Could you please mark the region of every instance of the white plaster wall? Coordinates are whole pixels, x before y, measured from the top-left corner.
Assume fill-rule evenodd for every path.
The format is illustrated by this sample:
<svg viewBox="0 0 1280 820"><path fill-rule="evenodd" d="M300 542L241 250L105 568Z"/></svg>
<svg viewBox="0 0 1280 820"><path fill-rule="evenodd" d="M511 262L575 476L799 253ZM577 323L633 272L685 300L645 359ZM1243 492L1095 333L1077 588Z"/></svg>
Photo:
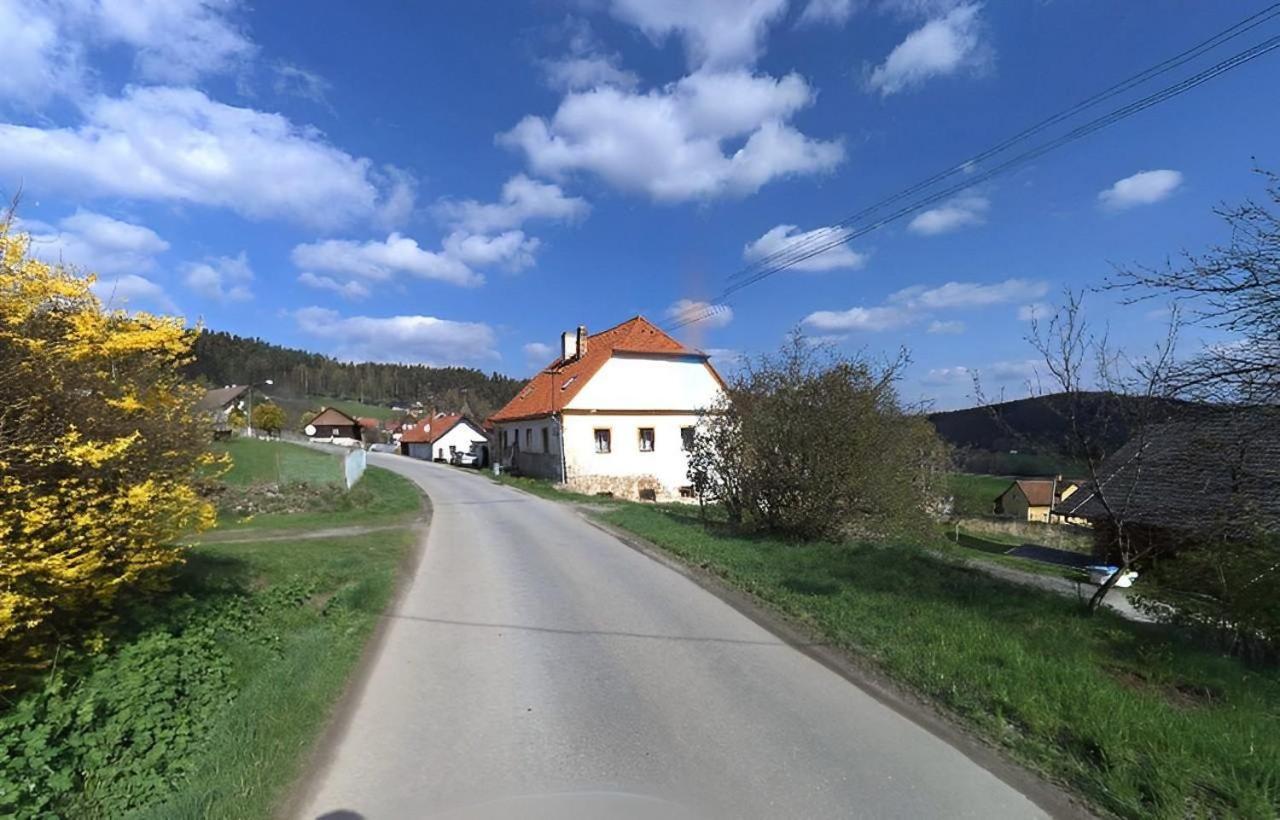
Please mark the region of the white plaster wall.
<svg viewBox="0 0 1280 820"><path fill-rule="evenodd" d="M616 353L590 380L566 407L571 409L638 410L686 410L691 412L710 406L720 394L720 386L702 360L697 358L646 357Z"/></svg>
<svg viewBox="0 0 1280 820"><path fill-rule="evenodd" d="M559 433L556 423L549 419L536 419L532 420L500 423L497 425L498 441L501 446L503 430L509 431L509 443L505 446L508 451L516 448L516 441L515 437L518 433L518 449L525 453L543 453L541 429L548 429L548 447L546 451L553 454L559 454ZM530 442L526 444L526 430L531 430Z"/></svg>
<svg viewBox="0 0 1280 820"><path fill-rule="evenodd" d="M667 497L678 497L680 487L690 484L687 478L687 456L682 446L681 427L696 426L697 416L692 413L673 415L590 414L586 415L566 414L564 424L567 474L571 484L577 478L592 476L633 477L652 476L661 484ZM595 428L609 428L612 432L612 452L605 454L595 453ZM642 452L639 448L639 428L652 427L655 431L655 447L653 452Z"/></svg>
<svg viewBox="0 0 1280 820"><path fill-rule="evenodd" d="M476 430L466 423L459 423L452 428L442 437L433 442L432 460L442 458L448 461L451 453L450 448L451 446L462 452L470 451L473 442L484 442L486 438L483 433Z"/></svg>

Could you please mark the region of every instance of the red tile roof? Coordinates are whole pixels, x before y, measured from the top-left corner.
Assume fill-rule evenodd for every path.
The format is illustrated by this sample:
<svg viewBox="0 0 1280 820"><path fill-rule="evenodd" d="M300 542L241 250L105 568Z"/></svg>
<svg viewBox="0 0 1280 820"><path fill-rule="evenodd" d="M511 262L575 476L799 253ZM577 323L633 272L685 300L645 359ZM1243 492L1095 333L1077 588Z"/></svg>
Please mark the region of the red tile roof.
<svg viewBox="0 0 1280 820"><path fill-rule="evenodd" d="M587 337L585 354L564 362L558 358L531 379L509 403L489 418L489 423L545 416L559 411L572 399L615 352L684 355L707 357L700 351L686 347L641 316L637 316L614 327Z"/></svg>
<svg viewBox="0 0 1280 820"><path fill-rule="evenodd" d="M379 420L371 417L358 417L356 420L360 427L367 429L376 429L380 427L380 423Z"/></svg>
<svg viewBox="0 0 1280 820"><path fill-rule="evenodd" d="M400 441L404 443L432 443L449 431L463 416L456 414L441 414L404 428Z"/></svg>

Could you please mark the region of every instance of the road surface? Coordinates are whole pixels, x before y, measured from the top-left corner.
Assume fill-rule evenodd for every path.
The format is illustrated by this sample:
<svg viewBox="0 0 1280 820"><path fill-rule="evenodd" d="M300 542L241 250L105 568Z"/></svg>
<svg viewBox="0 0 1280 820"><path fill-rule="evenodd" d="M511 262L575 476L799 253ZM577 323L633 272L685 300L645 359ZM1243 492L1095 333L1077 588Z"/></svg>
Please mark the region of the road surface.
<svg viewBox="0 0 1280 820"><path fill-rule="evenodd" d="M622 792L669 800L704 817L944 817L1019 818L1045 816L1037 805L963 754L768 632L682 575L644 556L591 525L570 508L498 485L477 474L396 456L370 454L370 462L407 475L426 489L435 507L422 562L394 613L383 643L343 730L301 802L303 818L421 818L453 807L506 796L589 792L598 800ZM596 805L584 815L604 817ZM534 816L519 808L511 816Z"/></svg>

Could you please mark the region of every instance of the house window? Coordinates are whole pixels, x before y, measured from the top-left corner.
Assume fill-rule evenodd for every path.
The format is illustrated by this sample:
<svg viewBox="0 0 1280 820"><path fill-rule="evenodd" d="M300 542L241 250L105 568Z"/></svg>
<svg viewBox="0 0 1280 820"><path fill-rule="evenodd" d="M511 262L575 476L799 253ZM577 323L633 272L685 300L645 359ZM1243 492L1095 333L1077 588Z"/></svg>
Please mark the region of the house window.
<svg viewBox="0 0 1280 820"><path fill-rule="evenodd" d="M542 450L544 453L549 452L549 432L548 428L544 427L541 430L542 446Z"/></svg>
<svg viewBox="0 0 1280 820"><path fill-rule="evenodd" d="M688 451L692 450L694 441L694 434L695 428L692 426L683 426L680 430L682 450Z"/></svg>
<svg viewBox="0 0 1280 820"><path fill-rule="evenodd" d="M654 428L639 428L638 432L639 436L639 450L642 452L653 452L655 443L655 433Z"/></svg>
<svg viewBox="0 0 1280 820"><path fill-rule="evenodd" d="M598 428L594 430L595 453L611 453L611 430L607 428Z"/></svg>
<svg viewBox="0 0 1280 820"><path fill-rule="evenodd" d="M524 444L526 451L532 451L532 428L526 428L525 433L525 437Z"/></svg>

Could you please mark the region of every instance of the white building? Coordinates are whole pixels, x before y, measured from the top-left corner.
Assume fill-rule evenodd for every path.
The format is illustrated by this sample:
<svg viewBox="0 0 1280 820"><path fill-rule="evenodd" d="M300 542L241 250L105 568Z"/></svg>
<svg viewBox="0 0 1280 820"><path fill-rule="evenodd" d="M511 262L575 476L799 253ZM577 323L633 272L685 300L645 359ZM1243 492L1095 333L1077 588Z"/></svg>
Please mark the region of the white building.
<svg viewBox="0 0 1280 820"><path fill-rule="evenodd" d="M582 493L611 493L617 497L668 500L691 496L687 474L687 442L691 439L699 410L709 407L721 396L724 384L704 353L686 347L640 316L589 337L584 327L561 336L561 356L536 375L507 405L491 417L497 433L501 462L524 474L554 479Z"/></svg>
<svg viewBox="0 0 1280 820"><path fill-rule="evenodd" d="M485 446L489 439L481 428L465 416L454 414L439 414L404 429L399 440L402 454L426 460L450 461L455 451L470 452L474 445Z"/></svg>

